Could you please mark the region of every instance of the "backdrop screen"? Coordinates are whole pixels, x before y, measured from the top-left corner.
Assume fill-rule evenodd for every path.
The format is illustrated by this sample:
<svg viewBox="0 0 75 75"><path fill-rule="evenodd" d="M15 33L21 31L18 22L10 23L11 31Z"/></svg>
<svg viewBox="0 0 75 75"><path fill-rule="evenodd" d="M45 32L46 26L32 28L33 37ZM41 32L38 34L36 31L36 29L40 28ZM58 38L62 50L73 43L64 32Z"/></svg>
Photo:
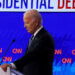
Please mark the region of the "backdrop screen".
<svg viewBox="0 0 75 75"><path fill-rule="evenodd" d="M74 58L75 54L75 30L74 32L75 28L75 13L71 13L67 12L68 13L60 12L40 12L40 15L41 13L43 19L43 23L42 24L49 33L53 36L55 44L55 55L53 65L53 74L56 75L75 75L75 56ZM8 51L3 60L2 64L4 63L8 63L8 64L17 60L23 56L25 52L28 42L29 39L31 35L27 32L25 28L24 29L23 16L24 12L0 12L0 61L1 61L3 56L5 53L5 52L8 48L9 47L9 50ZM9 46L11 44L12 40L16 40L15 41L10 47Z"/></svg>

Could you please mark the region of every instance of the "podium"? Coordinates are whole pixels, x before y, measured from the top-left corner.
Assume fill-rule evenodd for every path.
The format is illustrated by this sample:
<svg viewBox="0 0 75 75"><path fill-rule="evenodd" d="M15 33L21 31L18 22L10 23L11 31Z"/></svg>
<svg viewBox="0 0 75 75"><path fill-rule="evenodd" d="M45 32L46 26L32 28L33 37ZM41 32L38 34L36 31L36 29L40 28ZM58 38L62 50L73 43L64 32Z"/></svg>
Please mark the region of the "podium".
<svg viewBox="0 0 75 75"><path fill-rule="evenodd" d="M0 66L0 75L25 75L20 72L16 71L16 70L9 67L7 68L7 72L4 72Z"/></svg>
<svg viewBox="0 0 75 75"><path fill-rule="evenodd" d="M0 75L11 75L10 70L9 66L7 69L7 72L4 72L0 66Z"/></svg>

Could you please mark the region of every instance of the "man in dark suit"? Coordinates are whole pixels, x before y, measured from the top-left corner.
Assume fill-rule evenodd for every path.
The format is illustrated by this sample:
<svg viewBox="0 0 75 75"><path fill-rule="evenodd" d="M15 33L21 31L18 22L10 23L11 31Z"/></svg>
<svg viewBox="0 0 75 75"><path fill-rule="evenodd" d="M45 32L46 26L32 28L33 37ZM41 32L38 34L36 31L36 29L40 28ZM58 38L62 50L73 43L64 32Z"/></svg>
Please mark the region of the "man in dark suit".
<svg viewBox="0 0 75 75"><path fill-rule="evenodd" d="M25 75L52 75L53 65L54 49L54 42L52 37L44 28L41 24L42 23L42 19L40 13L36 10L30 10L28 11L24 14L23 20L24 18L24 26L27 30L28 32L32 34L32 35L29 41L28 46L26 50L25 55L23 57L16 61L12 64L9 66L12 67L23 73ZM4 65L8 66L10 65L6 64Z"/></svg>

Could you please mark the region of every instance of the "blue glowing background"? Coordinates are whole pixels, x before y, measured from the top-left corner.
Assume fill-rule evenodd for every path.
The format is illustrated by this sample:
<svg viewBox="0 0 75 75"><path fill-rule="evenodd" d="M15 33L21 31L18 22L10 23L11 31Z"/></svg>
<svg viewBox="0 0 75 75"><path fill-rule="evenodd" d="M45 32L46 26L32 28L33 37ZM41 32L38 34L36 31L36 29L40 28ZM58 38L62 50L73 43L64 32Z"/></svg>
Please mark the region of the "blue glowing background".
<svg viewBox="0 0 75 75"><path fill-rule="evenodd" d="M62 55L55 55L53 66L53 74L56 75L75 75L75 59L73 54L72 56L72 50L74 50L75 48L75 23L74 24L75 20L75 13L56 13L50 12L52 13L41 13L43 20L43 25L49 33L53 36L55 43L55 49L62 49ZM31 35L28 33L24 27L23 18L23 12L0 12L0 48L4 49L3 50L2 55L0 52L0 60L1 62L2 57L4 54L7 48L14 38L15 40L15 41L11 46L9 49L8 54L7 52L6 56L12 56L13 58L12 57L12 62L13 62L23 56L24 53L27 46L28 41ZM12 48L21 48L23 49L23 53L21 54L12 54ZM72 58L72 62L71 64L69 63L66 64L61 62L62 57L63 58ZM8 63L12 63L10 62L5 62ZM2 64L5 63L4 61Z"/></svg>

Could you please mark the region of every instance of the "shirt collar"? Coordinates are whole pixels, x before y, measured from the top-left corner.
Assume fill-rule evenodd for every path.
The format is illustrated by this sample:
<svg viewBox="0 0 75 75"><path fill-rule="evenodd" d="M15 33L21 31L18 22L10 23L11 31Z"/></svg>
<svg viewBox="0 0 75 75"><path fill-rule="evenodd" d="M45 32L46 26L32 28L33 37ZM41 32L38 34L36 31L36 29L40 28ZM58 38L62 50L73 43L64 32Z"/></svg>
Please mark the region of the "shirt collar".
<svg viewBox="0 0 75 75"><path fill-rule="evenodd" d="M35 33L33 34L34 36L35 37L38 32L44 27L42 25L41 27L37 29Z"/></svg>

